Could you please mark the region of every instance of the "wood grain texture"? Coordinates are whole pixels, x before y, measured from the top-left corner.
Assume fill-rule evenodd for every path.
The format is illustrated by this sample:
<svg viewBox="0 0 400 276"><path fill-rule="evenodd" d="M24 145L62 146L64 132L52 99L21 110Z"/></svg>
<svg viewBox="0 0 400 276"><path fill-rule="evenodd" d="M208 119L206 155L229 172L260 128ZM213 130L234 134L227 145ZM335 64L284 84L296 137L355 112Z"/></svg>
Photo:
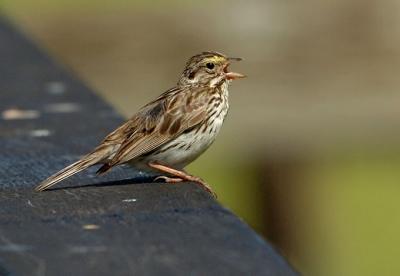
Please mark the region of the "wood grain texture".
<svg viewBox="0 0 400 276"><path fill-rule="evenodd" d="M82 173L67 180L54 190L40 193L33 192L33 188L37 183L89 151L109 132L123 122L121 117L111 108L64 68L56 64L5 20L0 18L0 123L0 275L297 275L286 262L273 248L230 212L222 207L205 192L192 183L173 185L158 183L147 183L151 178L136 171L119 168L103 177L95 177L89 172ZM31 114L29 118L16 119L14 114Z"/></svg>

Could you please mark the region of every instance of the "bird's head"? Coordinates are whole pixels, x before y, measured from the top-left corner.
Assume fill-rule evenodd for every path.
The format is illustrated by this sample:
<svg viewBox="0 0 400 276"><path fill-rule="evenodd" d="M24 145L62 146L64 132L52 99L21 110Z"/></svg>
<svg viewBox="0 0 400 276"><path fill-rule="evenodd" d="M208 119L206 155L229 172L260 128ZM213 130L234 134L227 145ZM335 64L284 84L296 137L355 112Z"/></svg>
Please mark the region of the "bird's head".
<svg viewBox="0 0 400 276"><path fill-rule="evenodd" d="M178 85L202 85L207 86L214 87L223 83L229 81L239 78L246 77L240 73L230 72L228 68L232 61L240 61L242 58L234 58L228 57L220 53L216 52L204 52L194 56L189 59L183 72L178 82Z"/></svg>

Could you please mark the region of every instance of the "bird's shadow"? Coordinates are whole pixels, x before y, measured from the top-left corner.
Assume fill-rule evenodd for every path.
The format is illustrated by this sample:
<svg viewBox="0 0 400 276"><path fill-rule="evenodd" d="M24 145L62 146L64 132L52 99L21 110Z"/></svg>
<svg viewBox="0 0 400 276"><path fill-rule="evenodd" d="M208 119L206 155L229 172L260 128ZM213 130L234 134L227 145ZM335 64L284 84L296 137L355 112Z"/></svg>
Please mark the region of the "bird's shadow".
<svg viewBox="0 0 400 276"><path fill-rule="evenodd" d="M49 191L68 190L86 188L90 188L114 186L119 186L136 184L151 183L159 183L163 181L155 181L156 176L138 176L132 178L120 180L114 180L97 183L88 184L72 186L57 187L47 190Z"/></svg>

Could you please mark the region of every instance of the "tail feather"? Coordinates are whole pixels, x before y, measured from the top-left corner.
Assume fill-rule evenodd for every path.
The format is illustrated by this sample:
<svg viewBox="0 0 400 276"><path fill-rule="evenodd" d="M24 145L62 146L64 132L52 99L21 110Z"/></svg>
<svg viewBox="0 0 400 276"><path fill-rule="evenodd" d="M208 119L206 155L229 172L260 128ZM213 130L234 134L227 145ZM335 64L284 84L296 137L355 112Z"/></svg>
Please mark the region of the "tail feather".
<svg viewBox="0 0 400 276"><path fill-rule="evenodd" d="M112 166L108 163L106 163L97 170L96 174L101 175L107 172L111 169Z"/></svg>
<svg viewBox="0 0 400 276"><path fill-rule="evenodd" d="M47 189L61 181L85 169L98 163L104 159L104 155L100 155L95 152L89 154L78 161L70 165L56 173L51 176L39 184L35 189L35 191L42 191Z"/></svg>

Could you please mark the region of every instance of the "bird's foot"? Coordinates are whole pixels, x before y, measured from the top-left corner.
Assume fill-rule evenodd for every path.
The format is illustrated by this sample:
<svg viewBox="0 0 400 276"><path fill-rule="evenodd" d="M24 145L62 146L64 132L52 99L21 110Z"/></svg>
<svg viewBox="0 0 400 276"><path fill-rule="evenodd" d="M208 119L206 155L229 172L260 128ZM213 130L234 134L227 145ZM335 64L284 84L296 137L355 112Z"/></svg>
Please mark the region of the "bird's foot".
<svg viewBox="0 0 400 276"><path fill-rule="evenodd" d="M204 189L214 197L217 198L217 195L205 181L198 177L187 174L186 175L185 180L193 182L200 186Z"/></svg>
<svg viewBox="0 0 400 276"><path fill-rule="evenodd" d="M205 181L198 177L194 176L182 171L174 169L164 165L153 163L149 163L148 165L153 168L158 170L169 174L173 176L175 176L175 178L173 178L165 176L160 176L155 179L155 180L162 179L166 181L164 182L171 183L178 183L184 181L184 180L193 182L200 186L204 189L214 197L217 198L217 195Z"/></svg>

